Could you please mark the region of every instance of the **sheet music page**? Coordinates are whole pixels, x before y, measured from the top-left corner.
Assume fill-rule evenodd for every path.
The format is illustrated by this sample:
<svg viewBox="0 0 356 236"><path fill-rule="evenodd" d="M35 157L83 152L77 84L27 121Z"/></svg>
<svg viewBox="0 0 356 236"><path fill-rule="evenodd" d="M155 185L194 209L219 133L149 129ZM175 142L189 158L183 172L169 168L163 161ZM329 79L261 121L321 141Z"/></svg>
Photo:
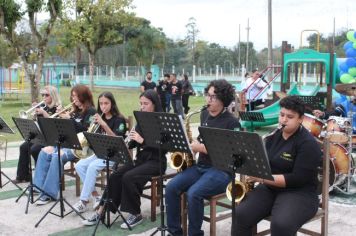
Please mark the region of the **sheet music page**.
<svg viewBox="0 0 356 236"><path fill-rule="evenodd" d="M178 115L181 126L183 129L186 142L186 143L190 144L188 137L187 130L186 132L185 124L183 118L179 115ZM190 146L189 144L189 146L190 153L193 157L193 152Z"/></svg>

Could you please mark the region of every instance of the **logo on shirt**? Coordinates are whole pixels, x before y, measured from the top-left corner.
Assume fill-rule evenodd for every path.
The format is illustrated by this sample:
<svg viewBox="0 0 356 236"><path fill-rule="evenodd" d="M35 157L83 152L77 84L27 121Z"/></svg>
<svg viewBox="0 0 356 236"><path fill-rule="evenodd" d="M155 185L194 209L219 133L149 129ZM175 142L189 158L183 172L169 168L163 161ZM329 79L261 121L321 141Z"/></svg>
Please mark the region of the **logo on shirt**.
<svg viewBox="0 0 356 236"><path fill-rule="evenodd" d="M286 152L283 152L280 156L281 158L287 161L293 161L293 156L290 154Z"/></svg>
<svg viewBox="0 0 356 236"><path fill-rule="evenodd" d="M125 125L124 124L120 124L116 131L119 132L123 132L125 128Z"/></svg>

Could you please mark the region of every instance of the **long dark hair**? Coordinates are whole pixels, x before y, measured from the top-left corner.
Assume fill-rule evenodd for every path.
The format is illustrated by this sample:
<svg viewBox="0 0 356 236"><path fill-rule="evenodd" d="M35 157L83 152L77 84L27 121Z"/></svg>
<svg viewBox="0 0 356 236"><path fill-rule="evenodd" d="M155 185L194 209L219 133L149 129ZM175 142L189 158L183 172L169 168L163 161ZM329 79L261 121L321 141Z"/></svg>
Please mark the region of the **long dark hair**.
<svg viewBox="0 0 356 236"><path fill-rule="evenodd" d="M113 94L109 91L103 91L98 97L98 101L97 110L99 114L102 114L102 111L100 107L99 99L102 97L104 97L110 100L111 104L111 107L110 112L112 116L117 116L125 119L124 115L119 111L116 101Z"/></svg>
<svg viewBox="0 0 356 236"><path fill-rule="evenodd" d="M77 95L79 100L83 105L83 109L81 112L83 115L90 107L94 107L93 97L91 92L89 88L85 85L77 85L72 88L70 93L71 97L70 96L70 101L73 102L72 95L73 92L76 92ZM73 105L74 111L76 114L79 110L79 109L74 103Z"/></svg>
<svg viewBox="0 0 356 236"><path fill-rule="evenodd" d="M157 92L151 89L149 89L145 91L138 97L141 98L143 96L148 99L153 103L154 107L154 112L162 112L162 108L161 103L159 96Z"/></svg>

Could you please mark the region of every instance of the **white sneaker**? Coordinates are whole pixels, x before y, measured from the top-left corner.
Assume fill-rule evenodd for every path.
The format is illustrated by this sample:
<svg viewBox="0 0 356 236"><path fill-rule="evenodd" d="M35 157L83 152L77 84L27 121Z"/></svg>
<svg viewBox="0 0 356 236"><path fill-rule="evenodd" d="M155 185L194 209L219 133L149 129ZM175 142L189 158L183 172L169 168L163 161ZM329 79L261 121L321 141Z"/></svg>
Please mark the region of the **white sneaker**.
<svg viewBox="0 0 356 236"><path fill-rule="evenodd" d="M96 196L92 196L93 204L93 209L95 210L99 207L100 203L101 197L100 195Z"/></svg>
<svg viewBox="0 0 356 236"><path fill-rule="evenodd" d="M88 210L88 208L86 204L84 204L80 199L73 207L77 212L82 213Z"/></svg>
<svg viewBox="0 0 356 236"><path fill-rule="evenodd" d="M45 205L49 203L49 201L50 203L52 199L51 198L46 196L44 196L40 197L36 202L36 205Z"/></svg>
<svg viewBox="0 0 356 236"><path fill-rule="evenodd" d="M91 217L82 221L82 224L87 226L91 226L96 224L100 219L100 216L96 211Z"/></svg>

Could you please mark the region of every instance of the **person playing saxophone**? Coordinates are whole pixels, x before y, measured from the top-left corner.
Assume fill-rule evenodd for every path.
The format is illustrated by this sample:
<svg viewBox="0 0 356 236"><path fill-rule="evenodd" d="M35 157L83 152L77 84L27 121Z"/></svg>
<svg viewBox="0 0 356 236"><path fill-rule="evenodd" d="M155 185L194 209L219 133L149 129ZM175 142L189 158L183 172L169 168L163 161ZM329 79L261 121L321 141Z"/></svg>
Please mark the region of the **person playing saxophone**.
<svg viewBox="0 0 356 236"><path fill-rule="evenodd" d="M201 229L203 220L204 208L203 198L215 195L224 192L231 179L230 175L226 172L218 170L212 166L211 160L207 152L205 145L196 140L191 143L192 152L199 153L199 158L197 164L177 174L166 186L165 199L167 207L167 222L168 230L174 235L182 235L182 231L180 213L180 195L186 191L188 204L188 218L189 222L188 235L203 235L204 233ZM234 99L235 94L233 86L224 79L211 81L205 89L205 98L207 109L201 112L200 121L200 126L212 127L224 129L236 130L240 129L240 124L237 118L226 109Z"/></svg>

